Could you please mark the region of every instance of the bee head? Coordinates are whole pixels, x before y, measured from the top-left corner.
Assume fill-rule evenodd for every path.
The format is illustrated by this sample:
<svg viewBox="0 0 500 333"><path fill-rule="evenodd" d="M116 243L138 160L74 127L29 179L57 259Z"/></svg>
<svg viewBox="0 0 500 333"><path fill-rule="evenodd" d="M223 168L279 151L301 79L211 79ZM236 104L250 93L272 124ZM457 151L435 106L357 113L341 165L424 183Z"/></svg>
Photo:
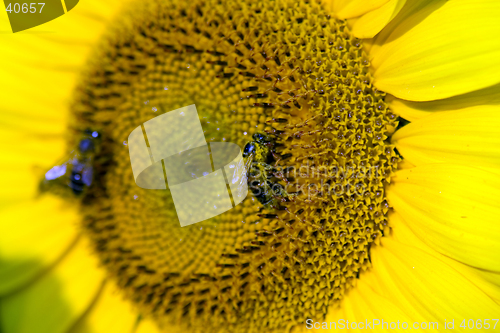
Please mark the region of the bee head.
<svg viewBox="0 0 500 333"><path fill-rule="evenodd" d="M272 139L268 136L264 134L258 133L254 133L253 136L254 141L258 142L259 143L268 143L272 142Z"/></svg>
<svg viewBox="0 0 500 333"><path fill-rule="evenodd" d="M93 152L95 147L93 141L90 139L84 139L79 142L79 146L78 147L80 152L82 153L86 153Z"/></svg>
<svg viewBox="0 0 500 333"><path fill-rule="evenodd" d="M251 154L255 154L256 150L256 145L254 142L250 142L245 145L242 156L246 158L247 157L251 155Z"/></svg>

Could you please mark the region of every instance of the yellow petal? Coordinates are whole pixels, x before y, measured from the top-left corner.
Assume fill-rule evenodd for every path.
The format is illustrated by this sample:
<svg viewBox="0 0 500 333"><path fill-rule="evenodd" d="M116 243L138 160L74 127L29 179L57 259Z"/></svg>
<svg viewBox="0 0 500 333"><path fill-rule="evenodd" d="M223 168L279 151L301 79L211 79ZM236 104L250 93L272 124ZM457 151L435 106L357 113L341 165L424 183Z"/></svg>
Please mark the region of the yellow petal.
<svg viewBox="0 0 500 333"><path fill-rule="evenodd" d="M26 333L41 332L62 333L67 331L88 308L96 298L103 284L104 272L97 268L97 257L90 253L88 243L82 239L72 251L59 263L51 270L41 276L31 284L18 292L0 299L0 322L3 333ZM32 246L28 243L23 243L27 248Z"/></svg>
<svg viewBox="0 0 500 333"><path fill-rule="evenodd" d="M399 162L398 163L398 169L407 169L414 168L415 166L407 160L405 159L404 159Z"/></svg>
<svg viewBox="0 0 500 333"><path fill-rule="evenodd" d="M383 291L373 289L370 285L365 282L366 276L372 274L370 271L365 274L362 274L361 278L357 281L357 286L351 290L349 292L343 301L340 308L329 310L325 320L315 320L328 323L328 331L335 331L335 324L337 329L346 328L347 322L352 323L352 322L361 323L362 327L357 323L356 326L360 332L368 330L378 332L382 332L385 330L379 325L374 325L373 319L383 320L389 322L408 321L412 320L391 301L383 296ZM311 330L313 331L326 331L323 329L319 330ZM349 331L353 330L351 325ZM302 330L305 332L310 330Z"/></svg>
<svg viewBox="0 0 500 333"><path fill-rule="evenodd" d="M424 322L434 321L439 323L439 329L444 330L444 319L459 318L467 318L471 304L482 309L487 309L492 313L498 310L498 297L500 293L500 275L476 269L440 254L419 239L408 227L399 214L395 213L390 215L391 235L382 239L382 246L373 248L371 257L373 266L371 271L361 274L356 287L349 292L343 302L341 308L330 310L324 321L337 323L341 320L345 324L347 320L351 322L365 322L366 320L377 319L387 322L400 322L401 327L405 321L410 326L416 321ZM460 294L439 289L442 284L446 285L449 280L452 286L462 287ZM377 324L373 331L388 331ZM497 305L493 304L489 298L497 300ZM459 328L460 322L455 321L455 328ZM315 331L304 329L299 332ZM452 307L456 302L457 308Z"/></svg>
<svg viewBox="0 0 500 333"><path fill-rule="evenodd" d="M62 135L53 135L35 134L19 130L12 131L7 129L0 132L0 140L9 144L4 144L0 149L0 160L2 169L10 169L22 166L30 168L34 166L47 167L53 165L57 159L61 159L65 146Z"/></svg>
<svg viewBox="0 0 500 333"><path fill-rule="evenodd" d="M466 266L465 270L469 271L468 274L469 278L477 284L480 288L500 305L500 273L475 269L476 268Z"/></svg>
<svg viewBox="0 0 500 333"><path fill-rule="evenodd" d="M498 84L493 86L457 96L441 100L425 102L417 102L407 101L395 98L390 98L386 99L389 103L392 110L397 114L410 121L415 121L438 111L451 111L480 106L496 106L500 105L500 84Z"/></svg>
<svg viewBox="0 0 500 333"><path fill-rule="evenodd" d="M439 162L443 162L467 164L486 169L490 171L500 172L500 106L476 106L457 111L438 112L409 124L402 128L393 135L392 140L403 157L416 166Z"/></svg>
<svg viewBox="0 0 500 333"><path fill-rule="evenodd" d="M500 313L500 306L459 271L438 258L422 250L387 237L382 239L383 246L377 247L372 253L373 273L366 281L371 287L381 292L401 309L412 321L427 322L437 322L441 331L445 320L455 319L455 328L459 328L460 320L467 318L491 318Z"/></svg>
<svg viewBox="0 0 500 333"><path fill-rule="evenodd" d="M402 9L400 14L378 35L370 52L375 70L374 75L377 88L403 99L415 101L427 101L455 96L494 85L500 82L500 37L500 26L497 21L500 14L500 1L475 1L461 0L447 1L441 0L432 2L420 1L411 1Z"/></svg>
<svg viewBox="0 0 500 333"><path fill-rule="evenodd" d="M13 64L13 68L0 70L0 74L2 77L0 84L3 94L1 105L4 111L1 122L3 126L7 126L10 128L16 128L45 133L60 133L67 118L67 103L69 99L70 87L74 85L76 77L76 68L72 76L70 73L53 71L46 69L37 68L33 66L20 65L16 60L1 60L8 61ZM28 80L34 85L27 85L19 77L28 77Z"/></svg>
<svg viewBox="0 0 500 333"><path fill-rule="evenodd" d="M174 324L166 324L164 323L159 325L155 322L153 318L142 318L138 323L136 331L133 333L182 333L186 332L186 327L185 323L181 323L177 322Z"/></svg>
<svg viewBox="0 0 500 333"><path fill-rule="evenodd" d="M2 48L0 55L0 61L9 66L2 66L0 70L2 98L0 105L4 111L18 115L55 115L66 119L67 107L72 90L82 66L91 53L94 44L103 32L108 22L122 5L117 1L106 1L87 0L81 2L70 12L54 20L20 33L13 34L7 33L0 34L0 44ZM10 31L7 15L3 15L0 21L2 31ZM29 122L30 118L24 118L19 121Z"/></svg>
<svg viewBox="0 0 500 333"><path fill-rule="evenodd" d="M77 232L76 224L79 220L76 209L72 207L65 207L67 203L57 198L50 196L45 196L37 200L23 202L18 205L0 212L0 296L8 293L25 285L41 274L57 261L76 240Z"/></svg>
<svg viewBox="0 0 500 333"><path fill-rule="evenodd" d="M393 179L392 185L387 189L387 196L390 203L408 224L414 233L426 243L437 251L441 253L471 266L500 273L500 225L497 220L500 215L500 176L486 171L465 166L450 164L429 164L410 169L398 171Z"/></svg>
<svg viewBox="0 0 500 333"><path fill-rule="evenodd" d="M50 138L61 137L67 128L67 125L65 121L66 115L53 119L43 118L13 110L9 110L7 105L4 108L4 112L0 121L0 126L2 126L3 131L2 136L5 137L6 135L5 131L16 132L17 136L22 132L24 137L32 137L38 134L42 135L44 139ZM54 113L53 109L47 109L47 114ZM6 147L2 147L3 150Z"/></svg>
<svg viewBox="0 0 500 333"><path fill-rule="evenodd" d="M159 329L155 322L150 319L144 319L146 320L141 320L136 331L133 333L160 333L163 331L159 330Z"/></svg>
<svg viewBox="0 0 500 333"><path fill-rule="evenodd" d="M466 265L439 253L426 244L411 231L410 226L401 216L400 214L393 212L390 216L389 222L393 233L394 239L399 242L415 247L426 252L442 261L459 272L491 298L498 304L500 304L500 273L482 270Z"/></svg>
<svg viewBox="0 0 500 333"><path fill-rule="evenodd" d="M96 302L85 315L74 327L69 333L132 333L135 326L138 320L139 315L130 302L123 299L123 296L112 281L107 281Z"/></svg>
<svg viewBox="0 0 500 333"><path fill-rule="evenodd" d="M38 188L37 183L40 179L37 175L37 172L29 167L25 166L17 169L11 168L0 167L0 172L5 178L1 185L4 186L4 190L0 192L0 211L6 208L21 202L29 202L29 200L34 198L37 193Z"/></svg>
<svg viewBox="0 0 500 333"><path fill-rule="evenodd" d="M352 31L353 35L359 38L372 38L382 30L399 12L403 7L407 0L390 0L379 8L373 10L367 13L357 20L352 27Z"/></svg>
<svg viewBox="0 0 500 333"><path fill-rule="evenodd" d="M357 17L363 15L380 7L390 0L354 0L340 1L336 0L332 8L336 16L341 19L347 19Z"/></svg>
<svg viewBox="0 0 500 333"><path fill-rule="evenodd" d="M35 194L40 171L54 163L64 150L63 135L66 127L67 103L79 69L90 51L90 47L104 30L107 19L120 6L115 2L102 2L94 0L85 0L69 13L55 20L21 33L0 33L0 59L5 66L0 68L2 97L0 104L2 110L0 138L4 143L0 149L0 157L2 176L7 177L0 192L3 207L14 204L19 200L30 198ZM23 202L23 206L10 209L1 213L0 255L2 259L0 271L0 293L4 293L28 282L53 263L74 240L76 236L75 224L78 220L73 210L62 209L60 201L54 199L44 199L34 202ZM0 28L5 32L10 30L7 14L0 17Z"/></svg>

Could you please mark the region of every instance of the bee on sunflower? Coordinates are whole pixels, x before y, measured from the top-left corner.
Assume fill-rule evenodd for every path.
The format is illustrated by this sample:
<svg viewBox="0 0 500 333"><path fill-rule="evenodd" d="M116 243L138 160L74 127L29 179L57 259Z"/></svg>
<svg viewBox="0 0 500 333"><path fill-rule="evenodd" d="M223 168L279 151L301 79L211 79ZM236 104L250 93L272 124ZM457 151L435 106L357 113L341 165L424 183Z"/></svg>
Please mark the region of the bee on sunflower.
<svg viewBox="0 0 500 333"><path fill-rule="evenodd" d="M497 110L500 99L499 26L500 3L489 1L350 0L292 1L161 0L123 3L86 0L65 16L29 32L2 37L2 169L4 177L0 217L0 331L5 332L309 332L307 321L333 323L377 319L389 322L437 322L443 330L445 320L455 320L456 328L469 319L492 328L500 310L500 195L500 119ZM249 177L249 181L280 186L278 193L251 194L242 204L214 218L180 229L170 192L147 190L135 186L126 139L133 129L160 114L191 104L196 105L207 140L236 142L262 175ZM54 175L67 177L52 187L71 187L74 191L39 190ZM59 160L69 155L72 174L63 174ZM99 141L89 149L92 133L98 133ZM93 173L84 183L84 171Z"/></svg>

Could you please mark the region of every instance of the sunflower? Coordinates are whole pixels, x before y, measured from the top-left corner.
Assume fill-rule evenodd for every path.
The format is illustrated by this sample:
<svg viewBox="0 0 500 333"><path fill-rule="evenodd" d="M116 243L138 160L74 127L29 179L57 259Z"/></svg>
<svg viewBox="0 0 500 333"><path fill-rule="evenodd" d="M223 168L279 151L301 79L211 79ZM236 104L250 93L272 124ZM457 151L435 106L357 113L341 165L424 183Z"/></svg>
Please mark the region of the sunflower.
<svg viewBox="0 0 500 333"><path fill-rule="evenodd" d="M2 175L0 239L0 331L5 332L272 332L329 329L350 322L353 329L374 319L388 323L373 328L381 331L399 323L444 329L495 328L500 310L500 174L500 118L495 110L500 100L500 24L500 3L493 1L342 0L328 1L162 1L118 3L86 0L62 17L26 32L2 36ZM266 179L286 190L268 195L268 202L251 193L242 204L215 218L180 229L169 192L138 189L133 178L126 139L134 128L161 114L192 103L197 106L207 141L230 141L242 146L253 141L252 134L267 135ZM92 140L94 148L88 168L94 173L92 184L70 192L68 184L49 181L46 171L65 162L84 140ZM9 30L6 18L2 22L2 30Z"/></svg>

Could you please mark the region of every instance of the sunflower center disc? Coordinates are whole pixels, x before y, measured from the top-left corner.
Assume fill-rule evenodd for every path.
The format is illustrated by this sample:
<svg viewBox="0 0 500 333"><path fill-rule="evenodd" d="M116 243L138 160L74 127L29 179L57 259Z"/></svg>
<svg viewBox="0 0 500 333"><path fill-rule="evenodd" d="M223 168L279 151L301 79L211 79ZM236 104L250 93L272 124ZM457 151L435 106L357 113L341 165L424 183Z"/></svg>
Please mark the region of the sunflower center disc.
<svg viewBox="0 0 500 333"><path fill-rule="evenodd" d="M346 292L356 284L356 278L370 267L370 248L388 229L384 187L396 167L398 158L387 140L397 125L397 117L388 110L384 93L374 89L369 71L369 63L359 40L351 35L345 22L330 17L317 1L236 1L194 0L142 3L128 13L124 13L94 55L77 89L73 105L73 128L77 133L89 128L99 132L102 139L94 164L94 183L85 193L82 201L85 227L104 265L130 299L134 301L145 315L151 315L162 325L176 324L190 332L226 331L265 332L288 330L305 323L306 318L321 319L331 309L339 305ZM266 133L273 138L276 155L275 164L286 175L273 177L274 182L282 184L290 194L289 200L275 200L279 205L264 207L251 193L243 203L216 218L181 228L177 220L170 191L140 189L134 182L126 139L133 129L158 115L191 104L196 104L207 141L232 141L243 147L255 133ZM76 134L69 145L76 144Z"/></svg>

